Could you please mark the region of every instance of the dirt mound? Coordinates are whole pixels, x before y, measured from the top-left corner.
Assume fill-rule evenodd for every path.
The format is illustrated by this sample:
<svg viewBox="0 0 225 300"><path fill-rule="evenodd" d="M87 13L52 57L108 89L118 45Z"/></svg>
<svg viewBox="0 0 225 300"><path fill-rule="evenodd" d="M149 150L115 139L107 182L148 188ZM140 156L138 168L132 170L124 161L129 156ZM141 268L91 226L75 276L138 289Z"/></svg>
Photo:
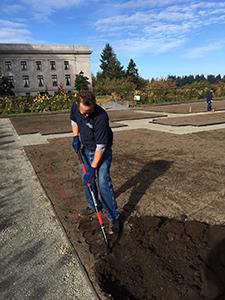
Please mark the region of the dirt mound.
<svg viewBox="0 0 225 300"><path fill-rule="evenodd" d="M204 223L187 221L181 221L160 217L132 217L129 221L124 224L126 228L123 235L115 242L113 249L112 254L105 256L95 264L96 275L99 281L100 287L114 299L126 300L139 299L170 300L219 299L225 299L225 227L221 226L211 226Z"/></svg>

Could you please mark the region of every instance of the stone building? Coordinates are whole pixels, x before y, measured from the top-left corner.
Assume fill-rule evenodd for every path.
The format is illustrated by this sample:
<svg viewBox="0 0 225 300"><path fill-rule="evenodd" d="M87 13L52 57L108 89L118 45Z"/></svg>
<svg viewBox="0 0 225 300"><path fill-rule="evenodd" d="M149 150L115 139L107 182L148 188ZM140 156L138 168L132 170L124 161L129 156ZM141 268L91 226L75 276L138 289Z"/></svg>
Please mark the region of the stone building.
<svg viewBox="0 0 225 300"><path fill-rule="evenodd" d="M91 51L87 46L81 45L51 44L0 44L0 69L2 75L8 77L12 84L15 95L35 95L38 93L46 93L53 94L58 91L59 86L62 86L67 92L71 92L75 89L74 87L75 75L82 71L89 79L90 84L91 82L90 57Z"/></svg>

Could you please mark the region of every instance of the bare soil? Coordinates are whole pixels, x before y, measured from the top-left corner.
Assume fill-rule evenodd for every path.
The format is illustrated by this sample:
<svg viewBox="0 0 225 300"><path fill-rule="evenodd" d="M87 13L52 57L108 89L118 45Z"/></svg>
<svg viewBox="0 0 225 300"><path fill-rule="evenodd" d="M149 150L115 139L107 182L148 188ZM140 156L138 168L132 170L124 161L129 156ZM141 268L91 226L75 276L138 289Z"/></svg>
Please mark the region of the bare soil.
<svg viewBox="0 0 225 300"><path fill-rule="evenodd" d="M112 252L106 255L102 236L95 218L79 219L78 210L86 205L82 189L77 157L71 148L71 138L65 138L50 140L50 144L37 145L24 147L26 152L33 165L38 177L50 199L58 217L65 229L70 240L78 252L91 278L102 297L125 300L140 299L171 300L225 299L225 226L225 203L224 199L225 193L224 185L225 177L225 155L224 146L225 134L224 130L180 136L147 130L134 130L114 133L114 158L111 171L118 204L122 211L123 232L111 239ZM103 214L107 229L108 222Z"/></svg>
<svg viewBox="0 0 225 300"><path fill-rule="evenodd" d="M66 112L67 113L49 114L43 114L37 115L37 114L25 116L19 116L11 117L10 119L18 134L19 135L36 133L40 132L42 134L47 134L62 133L71 132L70 113ZM120 121L125 120L129 120L149 118L160 117L160 114L142 113L137 113L130 110L123 111L109 111L108 113L110 120L110 125L112 128L125 126L125 125L114 123Z"/></svg>
<svg viewBox="0 0 225 300"><path fill-rule="evenodd" d="M196 102L179 104L175 104L155 105L143 105L138 107L137 109L147 110L157 112L177 113L183 113L187 114L191 112L191 113L202 112L207 111L207 105L206 101L203 100L202 102ZM225 110L225 100L216 100L214 101L213 102L213 107L216 111L221 110Z"/></svg>
<svg viewBox="0 0 225 300"><path fill-rule="evenodd" d="M225 123L225 113L220 112L222 113L209 112L209 113L202 115L189 116L181 117L173 117L161 119L154 119L153 122L158 124L176 126L185 126L189 125L196 126L201 126L219 124Z"/></svg>

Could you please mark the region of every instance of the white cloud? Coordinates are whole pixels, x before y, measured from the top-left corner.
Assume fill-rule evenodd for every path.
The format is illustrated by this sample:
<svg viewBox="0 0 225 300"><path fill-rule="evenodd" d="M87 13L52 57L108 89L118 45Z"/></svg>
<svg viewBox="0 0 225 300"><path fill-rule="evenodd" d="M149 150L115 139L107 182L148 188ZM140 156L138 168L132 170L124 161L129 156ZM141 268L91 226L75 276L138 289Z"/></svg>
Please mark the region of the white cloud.
<svg viewBox="0 0 225 300"><path fill-rule="evenodd" d="M10 16L18 14L22 12L23 10L26 14L27 17L29 13L35 20L42 22L43 21L50 21L50 16L55 12L58 10L74 7L75 7L84 3L99 1L97 0L43 0L17 0L12 4L1 4L0 7L1 11Z"/></svg>
<svg viewBox="0 0 225 300"><path fill-rule="evenodd" d="M16 14L24 10L24 6L20 4L6 4L1 6L1 11L6 14Z"/></svg>
<svg viewBox="0 0 225 300"><path fill-rule="evenodd" d="M2 19L0 19L0 42L3 43L40 43L44 41L38 41L33 38L32 35L31 31L29 30L24 22L14 21Z"/></svg>
<svg viewBox="0 0 225 300"><path fill-rule="evenodd" d="M156 52L161 53L180 46L186 41L191 38L191 36L196 29L214 24L225 24L225 1L221 2L216 1L204 2L206 1L166 0L159 1L151 0L130 0L116 5L121 8L120 13L109 17L98 19L95 24L97 31L104 35L109 39L113 39L120 44L120 49L126 51L130 48L142 51L145 49L149 51L155 52L155 48L157 48ZM123 42L129 36L128 48ZM158 46L155 41L159 41ZM134 47L131 46L133 42Z"/></svg>
<svg viewBox="0 0 225 300"><path fill-rule="evenodd" d="M0 19L0 27L3 28L24 28L25 26L25 24L21 22L16 21L16 22L14 21L2 19Z"/></svg>
<svg viewBox="0 0 225 300"><path fill-rule="evenodd" d="M149 52L153 54L159 54L167 52L169 50L176 48L181 45L184 44L185 40L181 38L182 39L172 39L165 41L165 39L163 38L149 38L142 37L138 38L132 38L122 39L115 42L114 43L115 48L120 51L128 54L133 52L134 53L139 54L143 52Z"/></svg>
<svg viewBox="0 0 225 300"><path fill-rule="evenodd" d="M58 10L72 7L88 1L80 0L38 0L40 1L34 0L20 0L22 5L28 9L31 9L31 11L35 19L39 21L44 21L49 20L50 15L54 13L54 12Z"/></svg>
<svg viewBox="0 0 225 300"><path fill-rule="evenodd" d="M146 0L129 0L131 1L127 1L120 3L115 4L115 6L119 7L122 9L131 9L155 7L163 7L169 5L181 3L189 2L191 1L185 0Z"/></svg>
<svg viewBox="0 0 225 300"><path fill-rule="evenodd" d="M210 52L221 49L222 48L225 46L225 43L216 43L214 44L206 45L201 47L197 47L190 50L185 53L184 57L190 59L196 59L204 56Z"/></svg>

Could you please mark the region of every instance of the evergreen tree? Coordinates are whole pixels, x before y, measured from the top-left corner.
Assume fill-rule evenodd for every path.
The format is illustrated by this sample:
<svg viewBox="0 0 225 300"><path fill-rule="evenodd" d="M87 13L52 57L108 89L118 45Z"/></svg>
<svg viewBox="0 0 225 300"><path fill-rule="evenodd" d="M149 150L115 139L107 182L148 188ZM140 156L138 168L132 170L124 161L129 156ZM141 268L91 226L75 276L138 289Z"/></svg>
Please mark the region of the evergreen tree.
<svg viewBox="0 0 225 300"><path fill-rule="evenodd" d="M176 79L176 86L180 87L181 85L182 87L182 78L179 76L177 76Z"/></svg>
<svg viewBox="0 0 225 300"><path fill-rule="evenodd" d="M75 82L75 87L77 91L86 90L90 89L89 88L90 83L88 77L84 76L84 72L82 71L80 71L80 73L76 75Z"/></svg>
<svg viewBox="0 0 225 300"><path fill-rule="evenodd" d="M176 82L177 78L176 75L168 75L167 80L174 82Z"/></svg>
<svg viewBox="0 0 225 300"><path fill-rule="evenodd" d="M188 77L187 75L187 82L188 84L192 84L195 80L193 75L189 75Z"/></svg>
<svg viewBox="0 0 225 300"><path fill-rule="evenodd" d="M13 86L12 84L7 77L1 75L1 72L0 74L0 95L14 95L14 92L12 90Z"/></svg>
<svg viewBox="0 0 225 300"><path fill-rule="evenodd" d="M102 71L99 75L98 73L98 79L104 79L108 78L111 79L115 78L118 79L124 77L124 74L123 67L117 58L110 44L106 44L105 47L102 52L100 62L101 62L100 67Z"/></svg>
<svg viewBox="0 0 225 300"><path fill-rule="evenodd" d="M206 79L204 75L205 74L201 74L200 76L200 80L204 81L203 80L205 81Z"/></svg>
<svg viewBox="0 0 225 300"><path fill-rule="evenodd" d="M126 72L126 76L128 80L135 84L137 90L138 89L143 89L146 85L148 81L139 76L138 70L136 66L136 64L133 59L130 59Z"/></svg>
<svg viewBox="0 0 225 300"><path fill-rule="evenodd" d="M195 76L195 81L201 81L201 78L199 74Z"/></svg>
<svg viewBox="0 0 225 300"><path fill-rule="evenodd" d="M207 76L207 79L210 84L212 84L216 83L216 79L214 75L211 74Z"/></svg>
<svg viewBox="0 0 225 300"><path fill-rule="evenodd" d="M221 80L222 79L220 74L219 73L216 77L216 81L218 84Z"/></svg>
<svg viewBox="0 0 225 300"><path fill-rule="evenodd" d="M139 77L138 70L135 63L133 59L130 59L127 69L126 74L127 77L136 78L138 78Z"/></svg>

